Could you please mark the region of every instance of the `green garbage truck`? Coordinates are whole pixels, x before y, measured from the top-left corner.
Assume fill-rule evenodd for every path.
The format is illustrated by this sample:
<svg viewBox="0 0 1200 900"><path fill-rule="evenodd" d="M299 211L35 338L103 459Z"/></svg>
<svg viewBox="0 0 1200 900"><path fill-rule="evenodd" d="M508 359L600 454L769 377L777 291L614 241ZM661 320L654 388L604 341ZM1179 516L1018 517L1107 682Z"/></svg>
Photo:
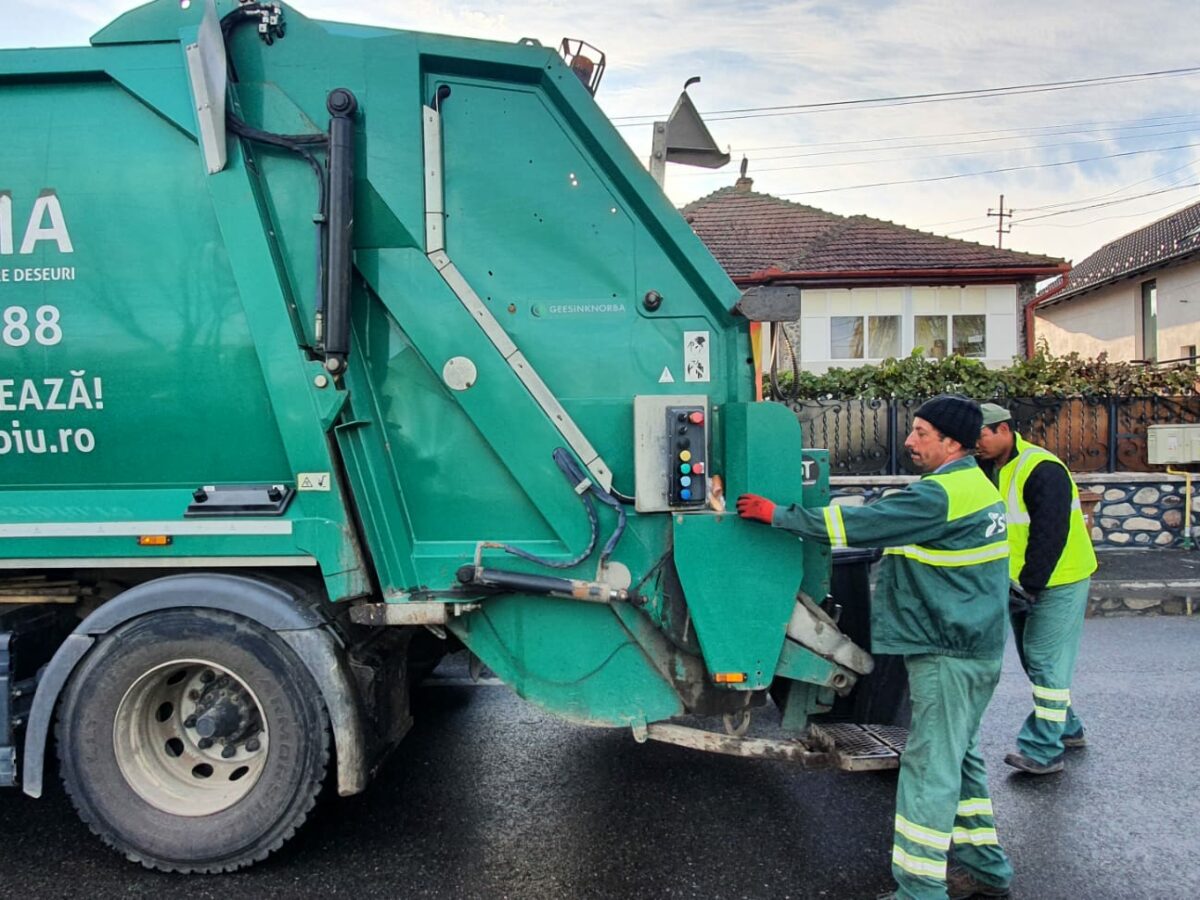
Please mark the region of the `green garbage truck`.
<svg viewBox="0 0 1200 900"><path fill-rule="evenodd" d="M803 448L799 424L787 406L756 401L752 321L787 317L788 297L742 297L593 101L605 59L573 38L559 47L471 40L312 20L280 3L156 0L116 18L84 47L0 52L0 499L0 783L40 797L52 755L75 808L98 836L134 861L172 872L226 872L265 858L298 828L327 782L343 796L361 791L412 723L409 691L446 652L465 651L528 701L574 722L629 729L633 737L846 768L894 765L899 744L889 731L855 723L856 696L873 667L863 637L837 628L830 553L726 512L723 495L751 491L818 505L830 498L826 456ZM770 708L781 732L745 734L751 711Z"/></svg>

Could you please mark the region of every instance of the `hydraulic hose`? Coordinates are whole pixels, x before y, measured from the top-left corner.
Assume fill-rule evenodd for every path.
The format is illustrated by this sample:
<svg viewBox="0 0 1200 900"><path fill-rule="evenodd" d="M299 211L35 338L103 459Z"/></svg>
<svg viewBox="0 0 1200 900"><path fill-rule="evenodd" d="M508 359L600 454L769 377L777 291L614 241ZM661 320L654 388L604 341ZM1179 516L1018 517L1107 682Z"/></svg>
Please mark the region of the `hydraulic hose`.
<svg viewBox="0 0 1200 900"><path fill-rule="evenodd" d="M329 184L336 176L331 162L329 175L312 151L323 151L334 157L330 135L323 133L283 134L266 131L248 124L230 109L226 115L229 130L245 140L282 149L297 154L307 162L315 175L318 189L317 208L314 215L316 271L314 289L315 347L326 352L326 367L336 374L344 367L348 346L348 265L346 261L348 234L337 234L338 251L331 266L329 243L330 192L336 191L338 209L345 208L346 182L353 180L352 155L350 164L336 167L337 187ZM269 45L286 34L280 7L274 4L248 3L229 12L220 21L231 83L239 80L229 50L230 40L235 30L244 25L256 25L260 38ZM341 121L331 125L331 133L337 131L339 147L352 145L353 127ZM335 91L331 96L350 95L347 91ZM337 284L327 284L332 274ZM341 219L352 222L352 213ZM335 119L348 117L335 114Z"/></svg>
<svg viewBox="0 0 1200 900"><path fill-rule="evenodd" d="M546 559L514 546L506 544L501 545L505 552L553 568L568 568L578 565L588 558L594 550L599 532L599 522L592 496L593 494L604 503L616 510L618 518L617 525L601 551L601 564L609 559L624 532L628 518L621 502L590 480L584 470L571 453L561 447L554 450L553 459L573 488L577 490L588 516L590 529L590 539L583 551L573 559L563 561ZM587 484L586 490L579 487Z"/></svg>

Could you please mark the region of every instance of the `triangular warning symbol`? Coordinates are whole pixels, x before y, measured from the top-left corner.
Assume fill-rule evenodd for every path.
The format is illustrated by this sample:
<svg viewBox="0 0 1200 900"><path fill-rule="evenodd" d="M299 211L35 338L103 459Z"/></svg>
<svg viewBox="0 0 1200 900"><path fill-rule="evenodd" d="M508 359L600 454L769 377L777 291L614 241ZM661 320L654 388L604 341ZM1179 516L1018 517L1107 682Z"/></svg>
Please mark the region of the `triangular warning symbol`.
<svg viewBox="0 0 1200 900"><path fill-rule="evenodd" d="M669 383L674 383L675 380L672 375L668 367L665 365L658 381L660 384Z"/></svg>
<svg viewBox="0 0 1200 900"><path fill-rule="evenodd" d="M312 481L307 475L301 478L299 485L300 489L311 489L313 485L312 486Z"/></svg>

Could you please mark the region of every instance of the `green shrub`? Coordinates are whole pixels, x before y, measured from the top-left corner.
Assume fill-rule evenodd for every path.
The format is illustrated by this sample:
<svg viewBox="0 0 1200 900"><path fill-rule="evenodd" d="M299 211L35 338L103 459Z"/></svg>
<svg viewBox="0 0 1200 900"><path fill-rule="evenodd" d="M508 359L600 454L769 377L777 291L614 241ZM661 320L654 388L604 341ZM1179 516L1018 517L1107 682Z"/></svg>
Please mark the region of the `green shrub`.
<svg viewBox="0 0 1200 900"><path fill-rule="evenodd" d="M915 348L910 356L900 359L890 358L877 365L831 369L823 374L779 372L778 389L770 392L777 399L858 398L924 398L947 392L957 392L979 399L1016 397L1137 396L1163 395L1186 396L1197 394L1197 367L1186 363L1158 366L1109 361L1106 354L1087 359L1074 352L1063 356L1053 356L1041 340L1031 359L1015 358L1011 367L990 370L979 360L955 356L938 359L924 359L922 348Z"/></svg>

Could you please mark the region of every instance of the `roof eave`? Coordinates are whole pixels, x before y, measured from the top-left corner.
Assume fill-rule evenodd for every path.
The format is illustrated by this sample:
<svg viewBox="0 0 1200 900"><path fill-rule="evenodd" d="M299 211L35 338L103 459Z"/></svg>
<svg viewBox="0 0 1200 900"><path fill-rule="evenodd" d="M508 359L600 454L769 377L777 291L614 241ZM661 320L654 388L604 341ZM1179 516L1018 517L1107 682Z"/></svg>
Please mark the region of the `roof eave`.
<svg viewBox="0 0 1200 900"><path fill-rule="evenodd" d="M1054 292L1053 301L1043 304L1039 303L1039 309L1054 306L1130 279L1189 261L1200 254L1200 248L1155 261L1077 288ZM1048 295L1042 299L1050 300Z"/></svg>
<svg viewBox="0 0 1200 900"><path fill-rule="evenodd" d="M903 268L887 269L782 271L773 267L743 275L732 276L734 282L742 287L759 284L786 283L812 287L835 286L878 286L882 284L946 284L1001 283L1030 278L1040 278L1067 273L1072 267L1067 263L1013 267L979 267Z"/></svg>

